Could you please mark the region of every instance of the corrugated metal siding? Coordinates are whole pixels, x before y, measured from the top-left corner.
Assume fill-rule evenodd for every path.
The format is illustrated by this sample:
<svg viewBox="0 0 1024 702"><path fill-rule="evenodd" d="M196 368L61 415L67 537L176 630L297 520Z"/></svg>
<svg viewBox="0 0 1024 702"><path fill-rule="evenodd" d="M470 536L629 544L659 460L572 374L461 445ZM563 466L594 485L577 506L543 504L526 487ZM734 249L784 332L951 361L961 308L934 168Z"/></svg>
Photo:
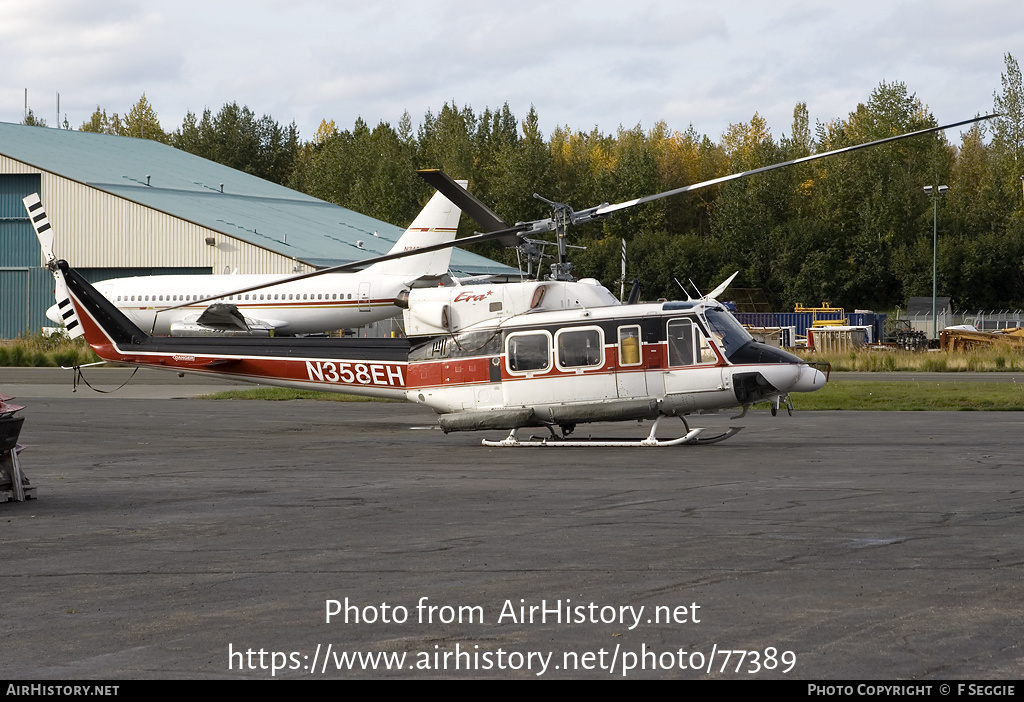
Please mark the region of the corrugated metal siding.
<svg viewBox="0 0 1024 702"><path fill-rule="evenodd" d="M40 247L30 223L27 218L21 221L11 220L0 220L0 267L21 267L38 266L40 262Z"/></svg>
<svg viewBox="0 0 1024 702"><path fill-rule="evenodd" d="M53 279L48 270L37 268L0 268L0 338L15 338L27 332L35 333L43 326L51 325L45 317L45 311L53 302Z"/></svg>
<svg viewBox="0 0 1024 702"><path fill-rule="evenodd" d="M29 276L28 269L0 269L0 329L0 338L13 338L19 335L27 328L29 313Z"/></svg>
<svg viewBox="0 0 1024 702"><path fill-rule="evenodd" d="M40 248L22 201L25 196L40 188L40 175L30 173L14 174L0 174L0 338L13 338L28 331L35 332L44 324L46 308L52 304L53 279L49 272L40 268Z"/></svg>
<svg viewBox="0 0 1024 702"><path fill-rule="evenodd" d="M30 174L0 174L0 267L20 267L37 266L40 260L38 243L21 199L39 189L40 175Z"/></svg>
<svg viewBox="0 0 1024 702"><path fill-rule="evenodd" d="M296 263L292 259L225 234L152 209L52 173L46 172L0 154L0 173L13 178L18 174L25 174L34 179L32 187L19 196L8 198L8 206L15 208L19 216L25 215L21 198L32 192L39 192L55 233L55 253L75 265L87 267L161 268L202 267L219 273L237 270L241 273L292 273ZM34 247L35 265L43 263L37 243ZM218 244L214 247L204 244L207 237L213 237Z"/></svg>
<svg viewBox="0 0 1024 702"><path fill-rule="evenodd" d="M42 255L21 199L32 192L39 192L55 232L55 253L76 266L95 270L96 280L134 275L228 272L237 270L242 273L292 273L296 262L267 250L81 184L0 156L0 280L0 338L11 338L52 324L45 316L45 310L54 303L52 274L42 268ZM214 237L217 247L207 246L205 238Z"/></svg>
<svg viewBox="0 0 1024 702"><path fill-rule="evenodd" d="M242 273L290 273L295 265L292 260L265 249L75 182L50 174L43 174L43 201L55 230L55 250L59 256L80 267L115 267L134 268L159 267L203 267L218 272L238 270ZM209 237L217 241L217 246L209 246L204 241Z"/></svg>
<svg viewBox="0 0 1024 702"><path fill-rule="evenodd" d="M314 264L319 261L337 263L363 259L388 251L404 229L152 141L58 129L44 129L0 122L0 154L19 163L8 164L3 172L19 173L44 171L136 203L149 210L162 212L273 252L287 260L295 258ZM461 250L452 252L452 268L458 271L514 274L515 270Z"/></svg>
<svg viewBox="0 0 1024 702"><path fill-rule="evenodd" d="M45 313L48 308L54 304L54 279L52 273L47 269L35 267L29 269L29 305L27 327L31 333L36 333L42 326L53 326L53 322L46 318Z"/></svg>
<svg viewBox="0 0 1024 702"><path fill-rule="evenodd" d="M0 172L0 218L28 218L22 200L25 196L38 190L40 182L39 174L8 174Z"/></svg>

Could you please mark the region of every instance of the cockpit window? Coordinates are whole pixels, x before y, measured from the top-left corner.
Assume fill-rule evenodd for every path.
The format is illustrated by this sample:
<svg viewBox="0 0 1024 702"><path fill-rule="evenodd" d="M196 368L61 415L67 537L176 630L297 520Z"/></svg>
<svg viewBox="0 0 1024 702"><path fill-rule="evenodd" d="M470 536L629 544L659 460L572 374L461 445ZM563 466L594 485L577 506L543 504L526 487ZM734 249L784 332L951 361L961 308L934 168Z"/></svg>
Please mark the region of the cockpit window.
<svg viewBox="0 0 1024 702"><path fill-rule="evenodd" d="M723 309L710 307L705 309L705 316L711 332L724 349L727 357L733 355L731 354L753 338L731 314Z"/></svg>

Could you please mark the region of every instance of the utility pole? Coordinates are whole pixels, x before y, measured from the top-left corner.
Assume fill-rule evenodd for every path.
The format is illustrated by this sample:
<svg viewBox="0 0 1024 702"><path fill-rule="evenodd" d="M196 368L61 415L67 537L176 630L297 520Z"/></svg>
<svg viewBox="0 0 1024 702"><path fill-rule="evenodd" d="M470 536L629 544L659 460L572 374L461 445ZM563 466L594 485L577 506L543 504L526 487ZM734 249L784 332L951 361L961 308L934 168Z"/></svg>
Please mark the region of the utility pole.
<svg viewBox="0 0 1024 702"><path fill-rule="evenodd" d="M939 199L945 195L948 189L947 185L940 185L936 186L924 186L923 190L927 196L931 198L933 202L933 278L932 303L933 339L938 338L937 331L937 208Z"/></svg>

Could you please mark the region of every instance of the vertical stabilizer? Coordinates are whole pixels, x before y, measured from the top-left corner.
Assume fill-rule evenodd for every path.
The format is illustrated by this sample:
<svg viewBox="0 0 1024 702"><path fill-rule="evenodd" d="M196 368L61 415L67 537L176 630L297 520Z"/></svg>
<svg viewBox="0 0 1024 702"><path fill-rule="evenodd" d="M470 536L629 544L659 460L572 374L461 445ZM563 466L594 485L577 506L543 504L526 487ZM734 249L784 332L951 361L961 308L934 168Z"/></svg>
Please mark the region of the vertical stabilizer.
<svg viewBox="0 0 1024 702"><path fill-rule="evenodd" d="M440 192L436 192L389 253L396 253L412 250L426 246L454 241L457 231L461 210ZM386 275L403 276L412 279L427 276L442 276L448 271L451 254L451 248L376 264L367 270ZM458 181L464 188L467 181Z"/></svg>

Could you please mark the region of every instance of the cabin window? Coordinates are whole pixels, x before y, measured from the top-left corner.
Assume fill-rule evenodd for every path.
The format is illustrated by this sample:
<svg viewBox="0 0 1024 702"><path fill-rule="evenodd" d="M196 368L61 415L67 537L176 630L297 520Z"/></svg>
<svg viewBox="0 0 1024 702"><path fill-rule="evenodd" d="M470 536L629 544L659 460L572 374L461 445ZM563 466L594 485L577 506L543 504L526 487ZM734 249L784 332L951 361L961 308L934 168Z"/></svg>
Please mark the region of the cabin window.
<svg viewBox="0 0 1024 702"><path fill-rule="evenodd" d="M675 319L668 322L667 333L669 362L669 366L688 366L694 364L694 333L692 321L685 319Z"/></svg>
<svg viewBox="0 0 1024 702"><path fill-rule="evenodd" d="M632 366L641 364L642 358L640 331L640 325L632 325L618 328L618 357L620 366Z"/></svg>
<svg viewBox="0 0 1024 702"><path fill-rule="evenodd" d="M527 332L510 334L506 340L507 367L511 373L537 372L547 371L551 364L550 357L551 335L547 332Z"/></svg>
<svg viewBox="0 0 1024 702"><path fill-rule="evenodd" d="M555 336L557 352L558 366L563 369L598 368L603 366L604 358L602 331L598 328L561 330Z"/></svg>

